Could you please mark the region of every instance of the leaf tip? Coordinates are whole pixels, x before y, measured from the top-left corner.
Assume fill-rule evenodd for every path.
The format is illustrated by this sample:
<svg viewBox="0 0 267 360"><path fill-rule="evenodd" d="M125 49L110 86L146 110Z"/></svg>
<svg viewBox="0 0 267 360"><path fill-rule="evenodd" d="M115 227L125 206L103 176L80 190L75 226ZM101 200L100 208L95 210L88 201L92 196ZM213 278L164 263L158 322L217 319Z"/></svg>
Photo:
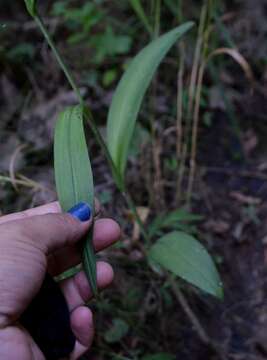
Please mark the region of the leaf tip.
<svg viewBox="0 0 267 360"><path fill-rule="evenodd" d="M220 300L223 301L224 299L224 288L222 283L221 281L218 285L215 296Z"/></svg>
<svg viewBox="0 0 267 360"><path fill-rule="evenodd" d="M36 0L24 0L28 13L33 17L35 17L37 15Z"/></svg>

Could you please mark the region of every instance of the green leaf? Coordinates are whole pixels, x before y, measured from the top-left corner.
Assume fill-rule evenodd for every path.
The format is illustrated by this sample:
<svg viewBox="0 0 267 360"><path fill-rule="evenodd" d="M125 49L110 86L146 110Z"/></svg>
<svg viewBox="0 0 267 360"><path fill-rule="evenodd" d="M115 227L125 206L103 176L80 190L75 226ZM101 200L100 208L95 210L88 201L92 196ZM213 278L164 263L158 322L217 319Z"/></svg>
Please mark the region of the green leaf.
<svg viewBox="0 0 267 360"><path fill-rule="evenodd" d="M36 0L24 0L26 5L27 10L32 17L35 17L37 15L36 10Z"/></svg>
<svg viewBox="0 0 267 360"><path fill-rule="evenodd" d="M186 32L193 26L193 22L189 22L171 31L155 40L142 50L133 60L127 69L120 82L114 95L108 116L107 133L107 141L108 147L115 165L121 177L123 178L125 168L130 144L135 126L136 119L141 106L142 100L156 70L162 60L175 42Z"/></svg>
<svg viewBox="0 0 267 360"><path fill-rule="evenodd" d="M144 9L140 0L129 0L132 6L132 7L148 32L151 36L153 33L153 29L150 23L148 18L145 13Z"/></svg>
<svg viewBox="0 0 267 360"><path fill-rule="evenodd" d="M123 319L118 318L113 320L113 323L110 329L108 329L104 336L106 341L109 343L114 343L118 342L127 334L129 330L129 326L128 325Z"/></svg>
<svg viewBox="0 0 267 360"><path fill-rule="evenodd" d="M142 360L175 360L175 356L171 354L165 353L157 353L159 354L144 355L146 356L142 357Z"/></svg>
<svg viewBox="0 0 267 360"><path fill-rule="evenodd" d="M187 224L202 220L203 218L202 216L195 214L190 213L183 209L179 209L174 211L173 211L165 215L160 215L155 218L149 226L148 232L150 237L154 236L154 235L159 233L159 231L165 228L170 228L178 230L193 229L194 229L194 227Z"/></svg>
<svg viewBox="0 0 267 360"><path fill-rule="evenodd" d="M223 299L223 290L222 283L216 268L212 259L204 247L196 240L191 236L182 232L176 231L168 234L159 239L152 247L149 253L149 257L166 269L210 294L219 298Z"/></svg>
<svg viewBox="0 0 267 360"><path fill-rule="evenodd" d="M107 87L111 85L115 80L117 76L117 70L115 69L110 69L106 71L105 71L102 78L102 82L105 87Z"/></svg>
<svg viewBox="0 0 267 360"><path fill-rule="evenodd" d="M54 161L56 184L59 200L62 210L66 212L75 205L81 202L85 202L90 205L93 214L94 212L94 189L92 172L87 147L84 131L83 118L83 106L76 106L68 108L60 114L56 126L54 144ZM95 295L97 293L96 274L96 261L92 243L92 235L93 229L91 228L84 244L83 259L84 269Z"/></svg>

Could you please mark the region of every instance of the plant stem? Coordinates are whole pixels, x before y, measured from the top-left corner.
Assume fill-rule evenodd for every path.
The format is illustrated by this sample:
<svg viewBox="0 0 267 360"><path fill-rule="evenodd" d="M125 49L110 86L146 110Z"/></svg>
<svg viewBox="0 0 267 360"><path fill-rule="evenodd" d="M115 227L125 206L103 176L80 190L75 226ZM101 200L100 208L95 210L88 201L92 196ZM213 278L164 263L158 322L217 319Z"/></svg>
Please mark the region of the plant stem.
<svg viewBox="0 0 267 360"><path fill-rule="evenodd" d="M56 47L42 20L38 14L34 19L39 27L42 33L50 47L53 52L60 67L63 71L68 81L73 89L73 90L77 96L79 101L82 106L83 104L83 99L79 90L67 66L63 60Z"/></svg>
<svg viewBox="0 0 267 360"><path fill-rule="evenodd" d="M149 236L144 226L144 224L138 213L136 206L130 194L126 188L125 186L125 190L122 193L123 196L128 206L133 214L135 219L139 226L142 234L145 240L147 247L151 246L151 241Z"/></svg>
<svg viewBox="0 0 267 360"><path fill-rule="evenodd" d="M185 44L183 40L182 40L179 45L180 60L179 61L179 67L177 79L177 108L176 131L176 138L177 136L176 145L176 153L177 161L179 168L177 173L176 186L176 202L179 206L181 199L181 189L183 174L184 174L183 169L183 163L182 159L183 149L183 122L184 108L183 104L184 88L184 82L185 60ZM178 0L178 9L179 11L177 17L178 23L182 23L183 19L182 0Z"/></svg>
<svg viewBox="0 0 267 360"><path fill-rule="evenodd" d="M153 36L155 40L159 35L160 31L161 13L161 0L156 0L155 9L155 14L154 27Z"/></svg>
<svg viewBox="0 0 267 360"><path fill-rule="evenodd" d="M212 9L212 3L210 0L206 0L204 6L202 24L200 28L199 38L201 45L199 54L198 69L196 73L194 96L193 100L194 102L194 107L192 108L193 116L191 143L190 164L188 184L186 196L186 201L188 206L190 207L193 189L194 180L196 171L196 165L197 143L200 109L201 93L202 91L203 81L206 63L206 60L208 56L209 40L211 31L210 30L211 17Z"/></svg>
<svg viewBox="0 0 267 360"><path fill-rule="evenodd" d="M171 275L168 278L172 289L175 296L181 305L185 313L194 327L199 336L200 339L206 344L210 344L210 339L206 332L200 323L198 319L190 307L187 301L181 291L179 287Z"/></svg>
<svg viewBox="0 0 267 360"><path fill-rule="evenodd" d="M115 181L116 184L120 192L125 192L125 184L124 180L115 165L110 153L104 140L100 132L99 131L92 114L89 108L85 106L84 111L84 116L94 135L96 140L101 148L112 171Z"/></svg>
<svg viewBox="0 0 267 360"><path fill-rule="evenodd" d="M151 244L150 238L138 213L137 209L122 177L119 173L115 165L104 140L100 133L89 108L85 106L84 111L85 117L94 134L97 141L101 147L112 170L116 184L124 197L125 200L133 214L138 224L146 242L147 247L143 249L145 255L147 255L149 247ZM81 105L84 106L84 102L79 90L69 70L60 55L54 43L44 25L40 17L36 15L35 20L40 28L45 38L52 50L60 66L78 98ZM167 281L170 283L177 300L181 305L187 314L190 320L195 327L201 338L205 343L209 343L209 340L204 330L192 311L189 305L171 275L167 274ZM160 19L161 0L157 0L156 7L156 18L157 20L155 28L155 33L159 31L158 22ZM6 180L3 176L1 180Z"/></svg>
<svg viewBox="0 0 267 360"><path fill-rule="evenodd" d="M39 16L35 16L35 20L51 49L60 67L64 73L68 81L76 95L81 105L84 106L84 101L72 75L71 72L65 63L57 49L56 45L55 45L42 20ZM89 108L85 106L84 111L85 117L89 125L92 130L97 141L101 147L109 164L111 168L117 185L120 191L124 192L123 182L112 159L108 149L99 131L92 114Z"/></svg>
<svg viewBox="0 0 267 360"><path fill-rule="evenodd" d="M123 195L137 222L148 246L150 241L150 240L148 235L145 230L144 226L133 201L129 193L126 189L126 185L124 181L118 171L115 165L105 142L102 136L99 131L92 114L89 108L85 106L84 111L85 118L91 129L96 139L103 151L113 173L117 187ZM41 18L38 15L35 19L43 34L45 38L52 50L60 67L63 71L68 81L72 87L78 98L81 105L84 105L84 101L67 65L65 64L54 43L43 23Z"/></svg>
<svg viewBox="0 0 267 360"><path fill-rule="evenodd" d="M177 162L180 168L178 170L176 185L176 201L178 205L181 200L181 189L183 173L181 170L183 166L182 156L183 152L183 107L184 83L185 58L185 49L184 42L181 42L179 47L180 53L179 69L178 73L177 84L177 108L176 131L176 138L177 136L176 145L176 152Z"/></svg>
<svg viewBox="0 0 267 360"><path fill-rule="evenodd" d="M132 7L136 13L140 20L143 24L145 28L151 37L153 35L153 31L152 27L150 23L150 19L147 17L144 9L140 0L130 0Z"/></svg>

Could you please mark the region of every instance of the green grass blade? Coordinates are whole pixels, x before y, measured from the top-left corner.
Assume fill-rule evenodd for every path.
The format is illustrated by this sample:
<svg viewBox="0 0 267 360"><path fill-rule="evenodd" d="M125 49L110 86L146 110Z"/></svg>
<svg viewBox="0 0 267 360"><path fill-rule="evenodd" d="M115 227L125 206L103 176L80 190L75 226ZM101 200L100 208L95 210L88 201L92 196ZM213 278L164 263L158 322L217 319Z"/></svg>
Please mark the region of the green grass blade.
<svg viewBox="0 0 267 360"><path fill-rule="evenodd" d="M223 298L223 287L217 270L212 259L204 247L196 240L191 236L183 232L175 231L165 235L156 242L152 247L149 253L149 256L151 260L156 262L166 269L178 276L210 294L221 299Z"/></svg>
<svg viewBox="0 0 267 360"><path fill-rule="evenodd" d="M84 132L83 117L83 106L76 106L70 107L61 113L56 124L54 144L54 161L56 184L59 201L63 211L67 211L79 202L85 202L89 204L92 210L92 216L94 212L94 190L93 179L89 156ZM97 294L96 271L96 261L92 243L92 229L91 229L84 244L83 259L84 270L91 285L93 293Z"/></svg>
<svg viewBox="0 0 267 360"><path fill-rule="evenodd" d="M36 15L36 0L24 0L25 2L25 3L27 10L32 17L35 17Z"/></svg>
<svg viewBox="0 0 267 360"><path fill-rule="evenodd" d="M145 13L144 9L140 0L129 0L131 4L132 7L148 32L151 35L153 35L153 29L150 23L148 18Z"/></svg>
<svg viewBox="0 0 267 360"><path fill-rule="evenodd" d="M156 70L167 53L175 42L193 26L193 22L189 22L182 25L153 41L138 54L133 60L126 71L121 80L113 97L108 117L107 132L107 145L114 163L117 168L120 175L123 179L130 144L133 134L138 113L140 109L143 98Z"/></svg>

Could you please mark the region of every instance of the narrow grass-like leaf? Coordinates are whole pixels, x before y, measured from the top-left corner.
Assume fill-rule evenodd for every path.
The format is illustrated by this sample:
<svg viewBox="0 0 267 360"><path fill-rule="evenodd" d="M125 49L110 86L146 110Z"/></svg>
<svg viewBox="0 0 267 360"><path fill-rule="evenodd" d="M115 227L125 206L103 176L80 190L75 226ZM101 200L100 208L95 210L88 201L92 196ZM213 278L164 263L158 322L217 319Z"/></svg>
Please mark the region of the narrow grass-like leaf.
<svg viewBox="0 0 267 360"><path fill-rule="evenodd" d="M136 13L146 29L151 36L153 33L153 29L150 23L148 18L145 13L144 9L140 0L129 0L132 6L132 7Z"/></svg>
<svg viewBox="0 0 267 360"><path fill-rule="evenodd" d="M91 206L93 216L94 210L94 189L92 171L84 132L83 115L83 106L76 106L70 107L61 113L56 124L54 144L54 161L56 184L59 200L63 211L67 211L79 202L85 202ZM97 293L96 274L96 261L92 243L92 227L84 244L83 259L84 269L95 295Z"/></svg>
<svg viewBox="0 0 267 360"><path fill-rule="evenodd" d="M222 283L216 268L212 259L204 247L196 240L191 236L182 232L176 231L168 234L159 239L152 247L149 253L149 256L151 260L156 262L166 269L185 280L191 283L206 292L221 299L223 298L223 290Z"/></svg>
<svg viewBox="0 0 267 360"><path fill-rule="evenodd" d="M113 97L108 117L107 132L107 141L108 147L115 165L123 179L128 153L129 147L132 137L136 120L143 98L148 87L157 68L166 54L174 43L193 26L192 21L184 24L153 41L138 54L132 61L122 78Z"/></svg>
<svg viewBox="0 0 267 360"><path fill-rule="evenodd" d="M26 7L29 13L32 17L35 17L36 15L36 0L24 0L26 5Z"/></svg>

